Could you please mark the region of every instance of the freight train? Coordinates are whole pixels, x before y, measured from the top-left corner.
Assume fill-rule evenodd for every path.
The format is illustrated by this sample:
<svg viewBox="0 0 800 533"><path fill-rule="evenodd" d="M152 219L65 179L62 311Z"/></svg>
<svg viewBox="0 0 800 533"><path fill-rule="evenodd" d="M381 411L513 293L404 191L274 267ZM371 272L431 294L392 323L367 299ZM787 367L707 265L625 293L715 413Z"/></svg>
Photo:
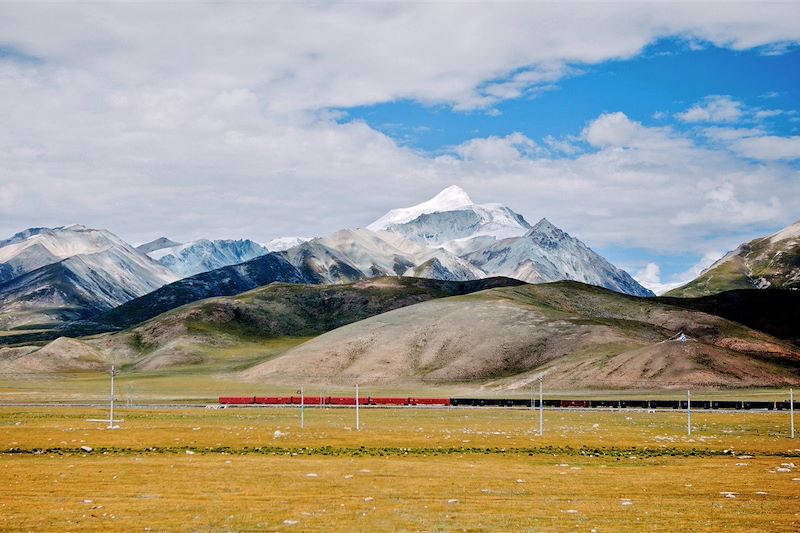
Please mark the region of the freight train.
<svg viewBox="0 0 800 533"><path fill-rule="evenodd" d="M359 397L358 406L412 406L457 407L461 406L476 407L529 407L539 407L539 401L527 399L469 398L426 398L404 397L368 397ZM545 399L542 406L550 408L621 408L644 409L687 409L687 400L639 400L635 399L615 400L555 399ZM694 409L751 410L788 410L790 406L789 401L743 401L721 400L693 400L690 406ZM300 396L272 397L246 396L248 397L219 397L219 403L223 406L250 405L301 405ZM356 406L356 397L305 396L301 401L308 406L322 405L335 406ZM794 402L795 409L800 408L800 402Z"/></svg>

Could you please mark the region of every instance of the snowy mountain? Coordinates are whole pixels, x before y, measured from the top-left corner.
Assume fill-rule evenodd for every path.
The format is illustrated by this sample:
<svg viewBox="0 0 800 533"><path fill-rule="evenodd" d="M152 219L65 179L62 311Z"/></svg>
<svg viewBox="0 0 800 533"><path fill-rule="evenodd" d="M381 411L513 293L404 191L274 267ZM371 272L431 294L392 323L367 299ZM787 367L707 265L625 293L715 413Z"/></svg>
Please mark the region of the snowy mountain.
<svg viewBox="0 0 800 533"><path fill-rule="evenodd" d="M466 255L465 259L479 267L489 275L510 277L533 283L538 283L565 280L574 280L611 289L619 292L639 296L653 296L653 293L639 285L629 274L617 268L578 240L553 225L545 219L541 219L528 233L521 237L504 239Z"/></svg>
<svg viewBox="0 0 800 533"><path fill-rule="evenodd" d="M422 245L448 248L458 253L462 253L471 247L464 244L480 237L490 237L497 239L522 236L532 228L522 216L500 204L475 204L464 190L457 186L450 186L430 200L408 208L393 209L366 228L373 231L385 231L401 235L407 239Z"/></svg>
<svg viewBox="0 0 800 533"><path fill-rule="evenodd" d="M430 200L408 208L393 209L365 229L341 230L325 238L317 238L286 250L283 256L308 278L320 283L338 283L379 276L404 276L425 277L446 280L472 280L495 276L505 276L534 283L575 280L638 296L654 296L625 272L615 267L580 241L568 235L544 219L532 227L521 215L500 204L475 204L463 189L452 185Z"/></svg>
<svg viewBox="0 0 800 533"><path fill-rule="evenodd" d="M573 280L595 285L638 296L653 296L652 292L644 288L625 272L615 267L580 241L570 236L544 219L532 227L520 214L501 204L475 204L463 189L452 185L430 200L408 208L394 209L367 227L391 242L392 236L447 255L442 257L420 259L419 250L411 255L417 266L409 272L414 275L434 277L448 276L453 269L449 266L443 270L442 259L450 261L458 258L471 276L506 276L534 283ZM408 253L408 245L396 245ZM446 277L443 279L472 279Z"/></svg>
<svg viewBox="0 0 800 533"><path fill-rule="evenodd" d="M692 297L705 296L735 289L754 289L778 288L795 290L800 289L800 221L799 221L771 235L742 244L706 269L695 279L683 286L667 292L665 296Z"/></svg>
<svg viewBox="0 0 800 533"><path fill-rule="evenodd" d="M166 248L170 248L178 246L183 243L173 241L166 237L161 237L154 240L140 245L135 248L142 253L148 254L152 252Z"/></svg>
<svg viewBox="0 0 800 533"><path fill-rule="evenodd" d="M79 224L54 228L31 228L18 233L8 239L0 241L0 282L7 281L15 277L75 255L97 253L113 247L125 245L123 241L108 231L89 229Z"/></svg>
<svg viewBox="0 0 800 533"><path fill-rule="evenodd" d="M270 240L270 241L262 246L266 247L270 252L283 251L303 243L311 240L311 237L299 237L292 236L288 237L282 237Z"/></svg>
<svg viewBox="0 0 800 533"><path fill-rule="evenodd" d="M22 232L2 242L4 246L0 247L0 259L6 273L10 273L0 285L0 325L7 328L35 324L49 324L82 318L113 307L154 290L177 279L176 275L106 230L97 230L74 225L60 228L36 228Z"/></svg>
<svg viewBox="0 0 800 533"><path fill-rule="evenodd" d="M484 273L467 262L442 249L424 247L395 234L374 232L367 229L360 228L353 230L341 230L327 237L314 239L283 252L284 256L306 276L321 283L338 283L379 276L399 276L429 277L445 280L472 280L486 277ZM426 272L437 275L427 276Z"/></svg>
<svg viewBox="0 0 800 533"><path fill-rule="evenodd" d="M475 204L462 188L450 186L430 200L408 208L394 209L365 228L340 230L327 237L307 240L299 237L278 238L266 246L285 250L268 252L267 248L249 240L200 240L180 245L163 237L134 248L109 232L77 226L28 229L0 242L0 327L49 323L88 317L136 299L119 308L120 324L208 296L230 295L273 281L312 283L344 283L377 276L412 276L458 281L483 279L492 276L506 276L534 283L574 280L638 296L653 296L625 272L617 268L582 243L543 219L532 227L523 216L500 204ZM773 237L782 243L795 234L788 230ZM181 277L186 280L163 287Z"/></svg>
<svg viewBox="0 0 800 533"><path fill-rule="evenodd" d="M261 245L247 239L241 240L213 240L201 239L187 243L160 247L147 252L148 256L157 261L181 278L244 262L266 254L268 250Z"/></svg>

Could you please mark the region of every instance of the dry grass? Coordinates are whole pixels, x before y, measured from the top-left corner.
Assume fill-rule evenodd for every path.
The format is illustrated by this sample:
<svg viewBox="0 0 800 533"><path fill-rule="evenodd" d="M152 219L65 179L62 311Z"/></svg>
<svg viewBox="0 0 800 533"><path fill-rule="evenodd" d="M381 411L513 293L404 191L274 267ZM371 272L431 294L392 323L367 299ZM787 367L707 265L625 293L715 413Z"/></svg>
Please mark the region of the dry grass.
<svg viewBox="0 0 800 533"><path fill-rule="evenodd" d="M0 529L44 531L114 530L203 531L301 530L306 531L447 531L632 530L673 531L683 530L796 531L800 524L800 471L783 463L800 464L800 441L787 439L788 413L696 413L693 439L685 436L685 414L669 412L545 412L545 436L536 435L538 419L529 411L490 409L362 409L362 431L355 431L353 409L306 409L306 429L299 430L298 409L124 410L122 428L113 432L84 419L104 416L105 412L82 409L35 409L0 408L0 504ZM82 444L95 448L90 454L79 451Z"/></svg>
<svg viewBox="0 0 800 533"><path fill-rule="evenodd" d="M796 531L800 523L797 484L787 475L769 473L779 462L774 459L748 460L748 467L734 467L735 459L658 459L618 462L600 458L518 457L491 456L386 458L268 457L210 455L169 457L144 455L139 457L28 457L4 458L0 528L11 530L197 531L296 530L309 531L503 531L548 530L649 531L724 530ZM734 491L735 499L720 493Z"/></svg>

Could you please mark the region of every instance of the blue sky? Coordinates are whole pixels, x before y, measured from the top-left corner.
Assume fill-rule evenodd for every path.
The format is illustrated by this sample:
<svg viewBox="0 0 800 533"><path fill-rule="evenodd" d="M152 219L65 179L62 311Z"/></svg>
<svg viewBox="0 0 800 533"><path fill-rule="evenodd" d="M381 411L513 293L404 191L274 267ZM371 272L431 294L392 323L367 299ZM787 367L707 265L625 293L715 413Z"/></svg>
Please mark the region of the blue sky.
<svg viewBox="0 0 800 533"><path fill-rule="evenodd" d="M323 236L342 228L366 226L392 208L419 204L453 183L462 186L477 203L503 202L533 221L544 216L656 289L686 280L730 248L800 220L800 46L800 2L706 2L552 3L150 3L66 4L0 2L0 180L0 235L10 235L26 227L76 223L109 229L134 244L165 235L180 242L200 238L250 238L263 242L282 236Z"/></svg>
<svg viewBox="0 0 800 533"><path fill-rule="evenodd" d="M800 47L794 47L781 54L765 55L765 49L737 51L717 47L709 43L689 42L671 37L649 45L635 58L609 61L596 65L574 67L575 73L529 96L499 103L491 108L497 115L484 109L461 113L446 105L425 105L409 100L343 109L346 115L342 120L364 120L372 127L412 147L435 152L475 137L502 136L518 131L539 142L548 136L560 137L578 134L586 124L604 112L622 111L631 119L653 125L668 123L689 131L693 128L682 123L673 116L709 95L728 95L751 107L796 110L800 101ZM781 135L797 134L800 130L800 120L783 114L769 120L769 127ZM666 114L661 120L653 117L658 112Z"/></svg>

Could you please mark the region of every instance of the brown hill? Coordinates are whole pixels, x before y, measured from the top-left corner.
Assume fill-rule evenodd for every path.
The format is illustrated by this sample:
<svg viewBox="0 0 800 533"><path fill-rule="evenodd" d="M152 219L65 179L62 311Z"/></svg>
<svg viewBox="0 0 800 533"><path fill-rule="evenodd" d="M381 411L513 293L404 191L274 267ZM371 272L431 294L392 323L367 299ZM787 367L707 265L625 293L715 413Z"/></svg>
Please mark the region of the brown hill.
<svg viewBox="0 0 800 533"><path fill-rule="evenodd" d="M401 384L470 383L499 388L522 388L544 373L552 387L565 388L667 388L691 386L769 386L800 382L800 353L791 345L722 318L573 282L492 289L474 294L438 300L402 308L331 331L244 372L247 378L277 382L302 380L330 384ZM682 332L687 336L685 342L676 337Z"/></svg>

